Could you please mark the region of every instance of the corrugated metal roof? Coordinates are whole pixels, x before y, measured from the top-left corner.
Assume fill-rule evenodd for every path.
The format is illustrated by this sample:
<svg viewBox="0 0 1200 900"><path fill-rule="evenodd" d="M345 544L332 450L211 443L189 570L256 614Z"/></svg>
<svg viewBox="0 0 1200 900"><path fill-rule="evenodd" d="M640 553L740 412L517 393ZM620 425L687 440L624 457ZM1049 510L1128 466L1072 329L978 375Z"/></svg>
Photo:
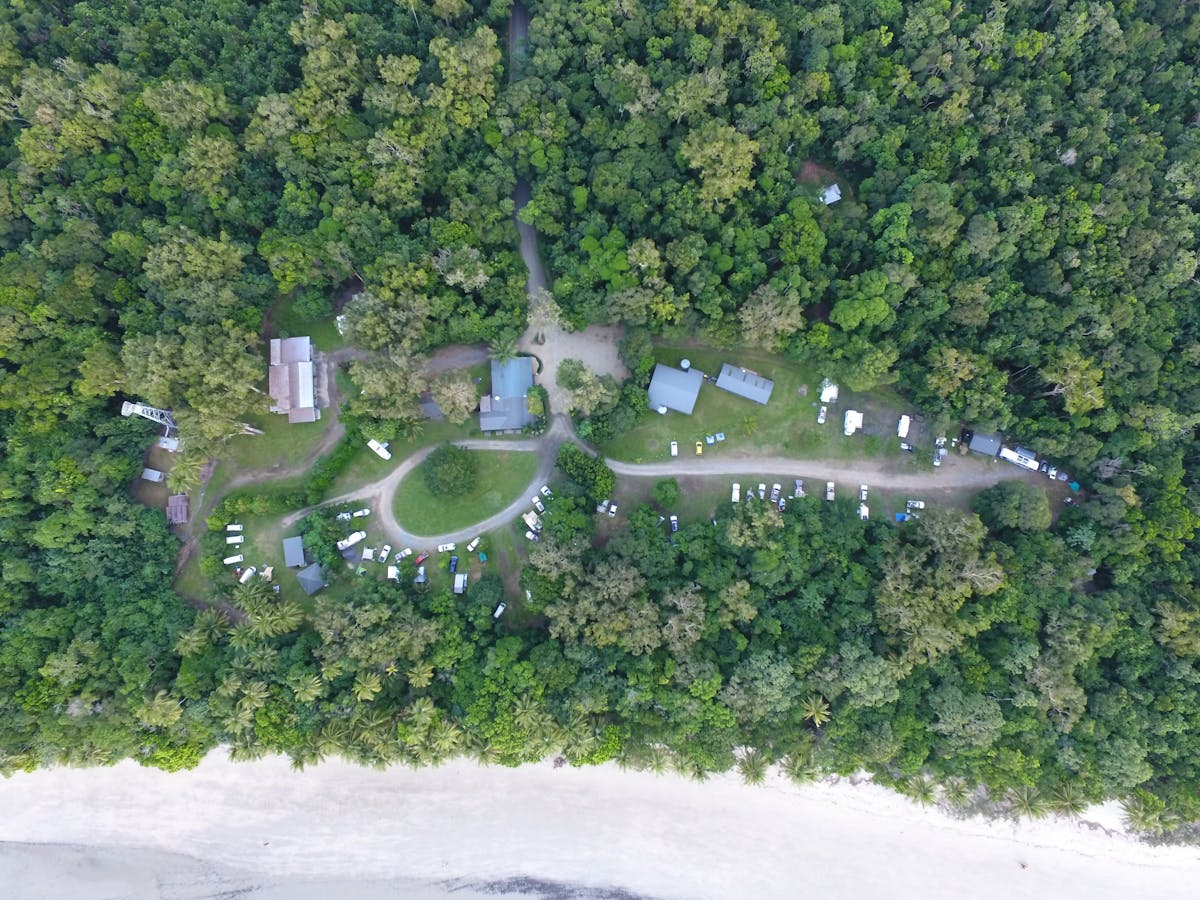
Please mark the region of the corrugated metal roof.
<svg viewBox="0 0 1200 900"><path fill-rule="evenodd" d="M694 368L686 372L664 364L656 364L648 391L649 406L653 409L664 407L689 415L693 412L700 388L703 382L703 375Z"/></svg>
<svg viewBox="0 0 1200 900"><path fill-rule="evenodd" d="M533 384L533 363L529 357L520 357L503 363L493 360L491 364L491 393L480 402L480 428L485 431L510 430L519 430L532 422L525 397L526 393Z"/></svg>
<svg viewBox="0 0 1200 900"><path fill-rule="evenodd" d="M762 404L767 404L773 389L773 381L762 377L753 371L725 363L722 368L716 383L717 387Z"/></svg>
<svg viewBox="0 0 1200 900"><path fill-rule="evenodd" d="M975 433L972 437L968 445L969 450L991 456L996 456L999 452L1002 445L1001 436L997 434Z"/></svg>
<svg viewBox="0 0 1200 900"><path fill-rule="evenodd" d="M298 536L285 538L283 541L283 546L285 566L290 567L299 567L305 564L304 546L302 537Z"/></svg>

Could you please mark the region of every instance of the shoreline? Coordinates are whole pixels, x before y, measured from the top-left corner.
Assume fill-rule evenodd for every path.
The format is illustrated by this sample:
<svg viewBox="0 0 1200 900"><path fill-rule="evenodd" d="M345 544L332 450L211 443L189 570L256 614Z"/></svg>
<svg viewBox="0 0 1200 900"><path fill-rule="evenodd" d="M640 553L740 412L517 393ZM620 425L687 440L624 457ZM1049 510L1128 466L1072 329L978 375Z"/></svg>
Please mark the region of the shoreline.
<svg viewBox="0 0 1200 900"><path fill-rule="evenodd" d="M0 781L0 882L16 886L15 898L242 896L259 900L344 895L471 898L477 896L622 898L791 897L812 893L827 897L1011 898L1015 895L1194 897L1200 876L1200 848L1147 846L1123 834L1116 803L1093 808L1079 821L1056 819L1022 822L956 818L872 784L842 781L795 787L776 775L754 788L730 774L699 783L677 776L622 771L617 766L554 770L550 762L513 769L488 768L464 759L434 769L364 769L334 759L297 773L283 757L236 764L215 750L195 770L170 774L124 762L108 769L43 769Z"/></svg>

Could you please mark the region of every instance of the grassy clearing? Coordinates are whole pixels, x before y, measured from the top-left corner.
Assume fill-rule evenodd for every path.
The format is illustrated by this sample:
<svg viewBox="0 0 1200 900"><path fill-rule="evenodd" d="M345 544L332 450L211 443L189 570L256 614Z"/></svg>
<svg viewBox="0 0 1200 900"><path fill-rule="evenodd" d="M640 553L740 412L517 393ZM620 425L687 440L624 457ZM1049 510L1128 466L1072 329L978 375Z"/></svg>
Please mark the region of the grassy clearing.
<svg viewBox="0 0 1200 900"><path fill-rule="evenodd" d="M419 466L402 481L395 494L394 507L397 519L404 527L417 533L436 534L466 527L501 510L515 499L527 488L537 469L537 454L526 452L494 452L472 451L477 465L476 487L459 497L435 497L428 488L422 473L423 464Z"/></svg>
<svg viewBox="0 0 1200 900"><path fill-rule="evenodd" d="M337 332L336 322L333 315L316 322L302 317L295 312L295 298L288 298L277 305L270 313L271 337L310 336L316 348L321 351L328 352L339 349L345 345L345 339Z"/></svg>
<svg viewBox="0 0 1200 900"><path fill-rule="evenodd" d="M263 435L239 435L228 440L223 464L236 469L286 469L300 465L322 439L333 420L328 415L313 423L289 423L286 415L267 413L258 413L247 416L247 421L252 425L263 430Z"/></svg>
<svg viewBox="0 0 1200 900"><path fill-rule="evenodd" d="M869 393L854 393L842 388L840 402L830 407L825 425L817 425L821 375L810 367L770 354L742 349L724 351L690 347L664 346L655 349L656 360L676 367L685 356L697 368L716 377L723 362L745 366L776 382L770 402L764 406L704 383L691 417L673 411L664 416L652 414L646 422L601 448L606 455L632 462L650 462L668 459L670 441L678 441L680 455L694 455L696 441L703 441L706 435L724 432L725 442L704 446L704 453L735 456L768 455L849 459L900 454L895 429L901 409L913 414L895 393L883 388ZM842 417L848 408L864 412L864 430L849 439L842 434ZM910 439L920 440L922 424L918 421Z"/></svg>

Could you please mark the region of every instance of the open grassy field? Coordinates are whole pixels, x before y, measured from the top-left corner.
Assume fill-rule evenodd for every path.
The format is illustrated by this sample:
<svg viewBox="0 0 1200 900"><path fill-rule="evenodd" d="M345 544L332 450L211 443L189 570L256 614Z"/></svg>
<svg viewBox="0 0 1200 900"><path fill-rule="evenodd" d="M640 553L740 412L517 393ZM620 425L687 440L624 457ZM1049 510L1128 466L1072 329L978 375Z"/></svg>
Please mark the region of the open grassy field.
<svg viewBox="0 0 1200 900"><path fill-rule="evenodd" d="M316 349L327 353L345 346L345 340L337 330L335 317L331 315L316 321L299 316L295 311L295 298L289 298L282 301L270 311L270 337L310 336Z"/></svg>
<svg viewBox="0 0 1200 900"><path fill-rule="evenodd" d="M695 442L710 434L725 433L725 442L704 446L704 454L755 455L847 459L900 454L895 428L901 412L914 413L897 394L886 388L858 394L842 387L839 403L829 407L826 424L817 425L821 374L808 367L772 354L743 349L725 351L683 346L662 346L655 349L656 360L677 367L681 359L688 358L694 367L715 377L724 361L751 369L775 382L771 399L765 406L719 389L707 381L702 387L692 416L671 411L664 416L653 414L643 424L600 448L606 455L629 462L648 462L668 459L670 441L678 441L680 454L695 454ZM842 418L847 408L864 412L864 429L849 439L842 434ZM932 438L927 424L916 418L909 440L928 443L932 453Z"/></svg>
<svg viewBox="0 0 1200 900"><path fill-rule="evenodd" d="M394 509L399 523L415 533L436 534L463 528L494 514L516 499L529 484L537 470L537 455L529 452L497 452L471 451L477 466L475 486L459 497L434 496L423 477L423 465L419 466L402 481L395 494Z"/></svg>
<svg viewBox="0 0 1200 900"><path fill-rule="evenodd" d="M264 431L263 435L240 435L230 438L223 454L221 466L240 470L255 469L288 469L301 464L320 441L333 420L327 416L315 422L290 424L284 414L256 413L246 417L246 422Z"/></svg>

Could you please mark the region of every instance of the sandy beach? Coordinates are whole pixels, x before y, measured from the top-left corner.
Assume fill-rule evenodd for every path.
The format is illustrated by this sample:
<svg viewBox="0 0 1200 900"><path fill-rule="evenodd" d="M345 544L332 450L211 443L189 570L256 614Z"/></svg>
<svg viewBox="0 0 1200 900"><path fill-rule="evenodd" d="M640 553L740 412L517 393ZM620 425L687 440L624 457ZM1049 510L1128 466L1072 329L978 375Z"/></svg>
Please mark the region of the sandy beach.
<svg viewBox="0 0 1200 900"><path fill-rule="evenodd" d="M869 784L820 784L799 789L776 777L761 787L747 787L731 775L704 783L607 767L554 770L549 763L517 769L485 768L464 760L437 769L373 771L334 761L296 773L283 758L236 764L214 752L196 770L170 775L125 763L107 769L41 771L0 781L0 881L8 898L199 898L235 895L255 899L332 897L474 898L488 896L615 898L971 897L977 900L1054 897L1195 897L1200 890L1200 849L1147 847L1121 834L1118 810L1113 805L1091 809L1081 822L1055 820L1018 824L955 819Z"/></svg>

